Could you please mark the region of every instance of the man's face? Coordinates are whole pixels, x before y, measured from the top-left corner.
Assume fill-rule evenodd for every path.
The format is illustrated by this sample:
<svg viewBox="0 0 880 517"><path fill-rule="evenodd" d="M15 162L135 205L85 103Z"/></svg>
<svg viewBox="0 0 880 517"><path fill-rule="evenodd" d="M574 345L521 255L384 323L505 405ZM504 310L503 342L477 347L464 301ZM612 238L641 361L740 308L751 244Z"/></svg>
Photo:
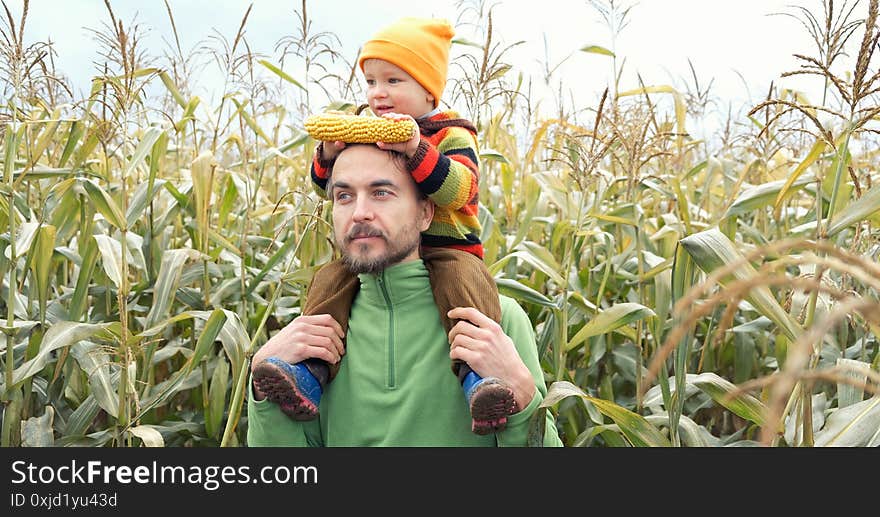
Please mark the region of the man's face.
<svg viewBox="0 0 880 517"><path fill-rule="evenodd" d="M433 203L420 197L414 180L390 154L372 145L349 145L340 154L334 163L329 192L333 201L332 213L335 239L345 262L354 273L375 273L397 263L417 259L419 255L420 233L428 228L433 214Z"/></svg>

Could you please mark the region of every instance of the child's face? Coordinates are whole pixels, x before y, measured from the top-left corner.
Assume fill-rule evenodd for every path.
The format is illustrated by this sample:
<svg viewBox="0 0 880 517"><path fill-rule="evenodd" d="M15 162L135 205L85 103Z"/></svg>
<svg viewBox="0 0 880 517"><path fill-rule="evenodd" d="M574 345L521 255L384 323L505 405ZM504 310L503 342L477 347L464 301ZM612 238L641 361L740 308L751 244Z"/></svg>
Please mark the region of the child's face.
<svg viewBox="0 0 880 517"><path fill-rule="evenodd" d="M399 67L385 60L371 58L364 61L363 66L364 75L367 83L367 101L373 113L379 116L390 112L409 115L416 119L434 109L434 97L419 83L410 75Z"/></svg>

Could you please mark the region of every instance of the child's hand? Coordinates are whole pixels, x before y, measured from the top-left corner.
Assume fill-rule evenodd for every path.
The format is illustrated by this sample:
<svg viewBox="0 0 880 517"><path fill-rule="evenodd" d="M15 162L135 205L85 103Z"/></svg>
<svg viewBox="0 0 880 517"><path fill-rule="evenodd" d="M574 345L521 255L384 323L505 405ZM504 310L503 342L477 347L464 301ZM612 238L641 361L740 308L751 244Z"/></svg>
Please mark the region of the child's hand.
<svg viewBox="0 0 880 517"><path fill-rule="evenodd" d="M321 159L325 161L330 161L335 159L341 151L343 149L346 147L346 143L341 141L327 141L323 142Z"/></svg>
<svg viewBox="0 0 880 517"><path fill-rule="evenodd" d="M393 143L377 142L376 145L381 149L386 150L397 151L405 154L409 159L417 152L420 139L420 131L417 123L414 123L415 128L412 137L407 142ZM409 119L415 121L410 115L406 115L391 112L383 114L383 117L396 120L403 119Z"/></svg>

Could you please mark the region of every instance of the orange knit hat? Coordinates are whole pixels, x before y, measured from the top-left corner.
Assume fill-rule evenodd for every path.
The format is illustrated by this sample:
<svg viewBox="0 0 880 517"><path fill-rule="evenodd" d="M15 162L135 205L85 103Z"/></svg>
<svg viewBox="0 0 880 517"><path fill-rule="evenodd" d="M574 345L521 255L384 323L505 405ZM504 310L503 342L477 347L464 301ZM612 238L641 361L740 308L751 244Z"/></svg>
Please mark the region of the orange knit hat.
<svg viewBox="0 0 880 517"><path fill-rule="evenodd" d="M434 96L434 107L438 105L446 83L449 54L454 30L447 20L405 17L380 30L368 41L363 46L357 63L363 72L364 60L372 58L385 60L401 68L409 74Z"/></svg>

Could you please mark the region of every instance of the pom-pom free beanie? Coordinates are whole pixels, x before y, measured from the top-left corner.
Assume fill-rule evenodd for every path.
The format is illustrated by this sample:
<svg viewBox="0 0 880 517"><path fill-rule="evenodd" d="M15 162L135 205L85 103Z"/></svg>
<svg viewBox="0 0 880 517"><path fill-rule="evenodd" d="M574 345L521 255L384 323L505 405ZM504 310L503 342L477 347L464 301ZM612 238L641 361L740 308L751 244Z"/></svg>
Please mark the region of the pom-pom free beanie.
<svg viewBox="0 0 880 517"><path fill-rule="evenodd" d="M454 30L447 20L424 18L404 17L379 31L363 45L358 61L359 66L363 72L364 61L373 58L385 60L399 67L408 73L434 97L434 108L438 105L446 83L449 55Z"/></svg>

